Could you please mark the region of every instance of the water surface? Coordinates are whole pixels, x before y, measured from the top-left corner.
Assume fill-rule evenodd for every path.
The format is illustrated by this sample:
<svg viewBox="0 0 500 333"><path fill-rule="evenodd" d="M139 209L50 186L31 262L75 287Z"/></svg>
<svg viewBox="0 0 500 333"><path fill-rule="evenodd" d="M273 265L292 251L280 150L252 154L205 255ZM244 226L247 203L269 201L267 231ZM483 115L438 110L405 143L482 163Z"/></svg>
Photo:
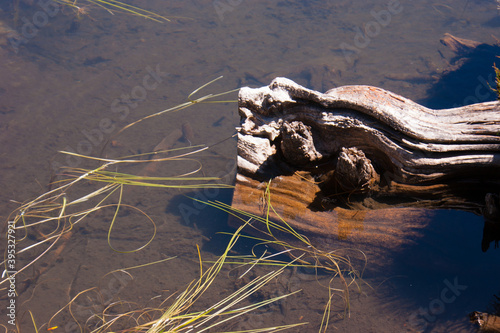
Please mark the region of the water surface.
<svg viewBox="0 0 500 333"><path fill-rule="evenodd" d="M122 127L142 117L183 102L194 89L219 76L225 77L207 88L207 92L219 92L242 87L267 85L275 76L286 76L309 88L324 91L340 85L363 84L379 86L430 106L453 107L457 100L432 95L433 87L455 55L439 42L444 33L492 44L498 32L498 5L494 0L470 1L315 1L160 1L133 3L173 18L171 22L161 24L124 14L111 15L98 7L88 7L88 13L79 17L68 7L48 17L47 23L26 36L26 23L36 20L42 8L22 1L17 23L11 5L2 4L0 46L0 138L1 142L2 216L4 221L17 205L45 191L54 172L61 166L82 167L86 163L57 153L60 149L97 156L108 139L116 140L116 145L105 150L109 157L149 151L170 133L188 121L194 133L193 144L214 143L232 137L239 120L236 103L204 104L139 124L117 137L112 136ZM166 296L181 289L200 274L196 246L201 246L204 259L211 260L224 249L227 238L215 233L227 229L225 214L187 200L179 191L142 189L130 194L128 203L148 212L157 224L157 236L147 248L131 255L111 251L105 238L114 211L103 210L91 216L75 230L59 256L40 263L17 280L26 287L18 297L18 322L23 331L32 331L29 309L40 325L81 291L98 285L101 292L80 301L76 317L83 321L115 300L128 300L145 307L155 295ZM366 278L371 286L351 295L350 318L343 320L343 301L338 297L332 319L337 331L360 332L473 332L465 317L471 310L485 311L498 291L499 249L481 252L482 218L469 213L438 211L424 236L395 258L394 271ZM241 320L233 330L304 321L311 322L302 332L316 332L319 327L327 294L310 272L288 270L276 286L262 291L262 297L300 289L304 290L292 299ZM139 247L149 239L153 228L139 213L123 212L113 235L113 245L122 250ZM228 139L200 157L205 175L224 176L228 184L234 182L236 140ZM494 100L494 93L477 89L490 80L491 72L469 73L472 78L463 84L457 103ZM212 303L224 292L235 290L237 274L225 272L199 306ZM203 190L189 193L199 198L231 202L231 190ZM177 258L155 266L105 276L108 272L172 256ZM60 327L54 332L75 332L74 319L67 313L52 324ZM195 167L186 163L171 165L163 174L175 174ZM27 37L15 46L7 38L9 28ZM243 244L237 250L243 254L251 245ZM176 147L188 145L187 141L178 141ZM34 259L34 254L27 254L23 260Z"/></svg>

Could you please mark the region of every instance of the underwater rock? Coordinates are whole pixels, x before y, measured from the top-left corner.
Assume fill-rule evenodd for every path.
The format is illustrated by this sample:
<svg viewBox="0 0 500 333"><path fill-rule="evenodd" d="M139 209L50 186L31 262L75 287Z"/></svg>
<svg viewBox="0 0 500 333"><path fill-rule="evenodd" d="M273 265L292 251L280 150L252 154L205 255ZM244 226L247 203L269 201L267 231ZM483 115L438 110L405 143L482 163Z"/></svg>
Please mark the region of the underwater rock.
<svg viewBox="0 0 500 333"><path fill-rule="evenodd" d="M440 41L445 45L456 55L451 59L449 67L440 75L438 79L428 90L428 97L420 102L431 108L444 108L455 107L496 100L497 97L493 89L495 86L495 73L493 67L495 63L499 65L500 46L497 42L493 44L482 43L453 36L447 33Z"/></svg>
<svg viewBox="0 0 500 333"><path fill-rule="evenodd" d="M440 42L449 48L449 49L458 54L463 53L474 51L473 50L477 47L483 43L475 41L456 37L446 32Z"/></svg>

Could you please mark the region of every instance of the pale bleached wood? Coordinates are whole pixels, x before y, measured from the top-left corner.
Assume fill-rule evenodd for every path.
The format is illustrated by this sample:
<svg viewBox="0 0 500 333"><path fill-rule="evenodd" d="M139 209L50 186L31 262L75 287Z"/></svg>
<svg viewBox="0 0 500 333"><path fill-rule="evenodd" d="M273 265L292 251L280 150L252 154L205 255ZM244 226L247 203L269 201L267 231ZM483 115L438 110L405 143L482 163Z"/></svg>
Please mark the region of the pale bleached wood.
<svg viewBox="0 0 500 333"><path fill-rule="evenodd" d="M277 155L270 153L262 155L262 151L280 150L285 126L300 122L310 127L313 142L307 147L299 145L297 149L303 153L315 149L311 154L298 158L303 166L313 167L330 159L335 159L342 148L357 147L375 166L377 173L389 175L390 180L405 184L414 184L435 182L456 177L480 180L495 178L500 166L500 110L498 102L490 102L443 110L435 110L427 108L399 95L372 86L346 86L333 89L325 93L309 90L285 78L276 78L269 86L255 89L241 88L239 96L239 107L242 120L239 136L240 147L239 154L250 165L254 164L253 171L245 170L242 163L242 172L263 171L262 160ZM253 153L261 154L259 162L247 157ZM252 146L252 151L246 151L245 145ZM260 140L260 145L248 144Z"/></svg>
<svg viewBox="0 0 500 333"><path fill-rule="evenodd" d="M272 214L268 217L278 222L282 217L295 229L306 234L316 242L339 246L338 241L347 242L349 247L367 249L383 257L417 235L430 220L428 208L451 208L471 211L478 214L499 210L500 174L500 107L498 102L490 102L443 110L429 109L399 95L372 86L348 86L336 88L323 93L307 89L286 78L275 78L268 87L242 88L239 94L239 110L241 122L238 132L238 174L233 202L235 208L265 217L267 213L263 197L270 180L272 198L278 214ZM484 215L487 223L498 223L500 216L488 214ZM486 206L485 197L491 199Z"/></svg>

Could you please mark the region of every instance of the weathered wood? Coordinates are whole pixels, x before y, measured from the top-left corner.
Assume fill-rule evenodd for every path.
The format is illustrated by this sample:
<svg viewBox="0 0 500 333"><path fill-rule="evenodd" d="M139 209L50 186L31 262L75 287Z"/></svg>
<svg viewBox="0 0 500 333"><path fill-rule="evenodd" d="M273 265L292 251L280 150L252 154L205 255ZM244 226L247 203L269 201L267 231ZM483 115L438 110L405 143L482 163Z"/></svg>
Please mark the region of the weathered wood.
<svg viewBox="0 0 500 333"><path fill-rule="evenodd" d="M492 314L484 313L475 311L469 314L471 322L476 323L479 327L481 332L500 333L500 317Z"/></svg>
<svg viewBox="0 0 500 333"><path fill-rule="evenodd" d="M424 226L428 221L428 212L414 207L458 208L480 213L485 207L485 195L500 192L500 107L498 102L490 102L443 110L429 109L410 100L379 88L368 86L344 86L322 93L307 89L285 78L276 78L269 86L255 89L241 88L239 96L239 110L241 117L241 125L238 130L238 178L233 203L237 208L263 216L265 209L260 205L267 180L271 180L271 194L278 211L294 228L319 237L336 237L350 240L358 244L365 242L381 249L394 248L401 244L403 237ZM408 212L398 206L411 207Z"/></svg>
<svg viewBox="0 0 500 333"><path fill-rule="evenodd" d="M342 251L346 249L363 251L348 251L349 256L358 269L362 268L365 258L369 261L370 269L378 269L382 266L391 265L393 253L410 244L420 237L422 229L427 226L433 214L428 210L416 208L395 208L390 206L372 202L374 209L358 208L347 209L337 206L334 198L325 197L321 195L322 190L307 172L297 172L294 174L277 176L271 181L268 191L273 209L268 210L266 194L268 183L259 181L241 174L237 174L236 187L233 197L232 205L234 209L241 210L254 215L263 217L269 214L269 220L279 223L283 219L294 230L306 236L315 247L324 251ZM252 223L254 235L261 236L259 230L267 231L264 224L256 221ZM303 242L288 236L285 240L292 246L304 247ZM242 220L231 218L229 222L232 226L238 227ZM280 239L288 235L272 231Z"/></svg>
<svg viewBox="0 0 500 333"><path fill-rule="evenodd" d="M277 78L267 87L256 89L242 88L239 96L241 123L238 148L240 172L250 175L263 176L270 171L265 168L271 161L284 162L291 168L318 168L329 163L334 165L345 160L346 149L356 149L358 153L366 156L358 160L358 164L363 160L366 167L374 170L381 177L380 181L374 180L370 187L386 187L380 190L391 192L390 185L395 182L404 185L437 184L453 178L458 181L486 181L498 184L500 177L500 110L499 102L490 102L443 110L434 110L426 108L405 98L379 88L364 86L347 86L333 89L324 94L304 88L287 79Z"/></svg>

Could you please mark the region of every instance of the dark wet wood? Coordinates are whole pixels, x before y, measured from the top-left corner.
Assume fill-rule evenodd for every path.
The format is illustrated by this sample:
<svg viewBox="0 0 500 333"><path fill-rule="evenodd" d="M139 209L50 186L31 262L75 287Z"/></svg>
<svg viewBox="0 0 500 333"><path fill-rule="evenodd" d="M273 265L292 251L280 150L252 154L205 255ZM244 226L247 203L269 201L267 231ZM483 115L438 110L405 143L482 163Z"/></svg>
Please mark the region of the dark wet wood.
<svg viewBox="0 0 500 333"><path fill-rule="evenodd" d="M370 255L374 267L391 262L389 257L391 252L400 249L403 245L407 245L420 236L420 230L428 224L433 214L430 210L415 208L397 208L372 202L377 209L348 209L337 206L331 209L324 209L335 204L332 199L321 195L322 190L318 184L314 182L307 172L298 172L291 175L284 175L276 177L270 182L269 189L272 208L269 212L265 193L269 182L262 182L240 174L237 175L236 187L233 197L232 205L235 209L242 210L257 216L264 217L269 213L269 220L277 222L283 220L296 231L307 236L314 246L325 251L348 248L361 250ZM256 230L265 229L264 224L255 221L252 225ZM230 224L236 227L241 224L241 220L231 219ZM295 239L286 239L293 245L305 246ZM362 254L358 253L358 259L362 260ZM350 256L357 257L352 252Z"/></svg>

